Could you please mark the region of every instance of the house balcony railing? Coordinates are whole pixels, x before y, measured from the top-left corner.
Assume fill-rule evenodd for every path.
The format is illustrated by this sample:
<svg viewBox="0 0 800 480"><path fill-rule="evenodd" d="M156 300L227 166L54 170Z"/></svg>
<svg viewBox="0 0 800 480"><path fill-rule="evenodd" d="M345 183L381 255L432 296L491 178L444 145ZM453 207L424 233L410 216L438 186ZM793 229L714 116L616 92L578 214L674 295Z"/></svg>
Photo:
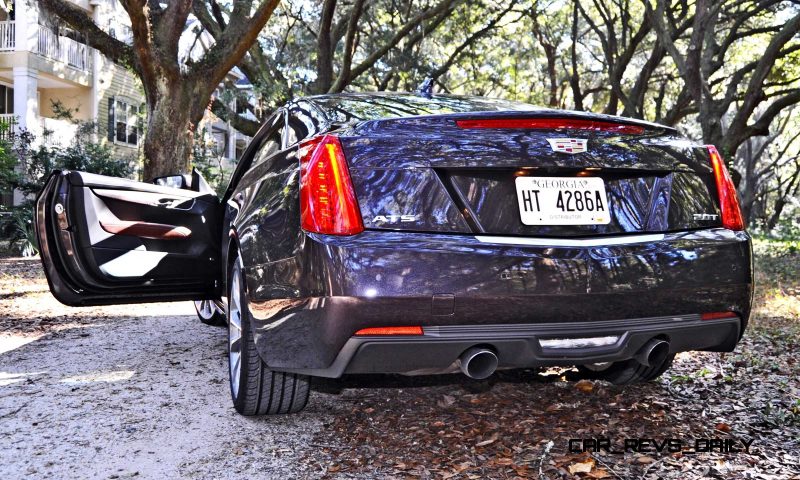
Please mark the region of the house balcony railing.
<svg viewBox="0 0 800 480"><path fill-rule="evenodd" d="M38 122L38 128L35 132L35 137L38 141L36 145L40 144L50 147L66 147L73 143L78 134L79 124L70 121L45 117L39 117ZM0 114L0 140L4 140L11 143L21 132L16 114Z"/></svg>
<svg viewBox="0 0 800 480"><path fill-rule="evenodd" d="M90 71L90 46L68 37L59 35L44 26L36 25L36 37L31 45L17 45L16 38L16 23L12 21L0 21L0 52L20 50L25 51L31 51L49 59L64 63L79 70Z"/></svg>
<svg viewBox="0 0 800 480"><path fill-rule="evenodd" d="M15 43L16 34L15 25L16 25L14 21L5 21L0 23L0 51L11 51L15 50Z"/></svg>
<svg viewBox="0 0 800 480"><path fill-rule="evenodd" d="M10 141L14 138L17 133L18 127L18 120L17 115L13 114L0 114L0 139Z"/></svg>
<svg viewBox="0 0 800 480"><path fill-rule="evenodd" d="M90 66L89 46L68 37L58 35L47 28L42 26L38 26L38 35L35 53L51 59L65 63L79 70L88 71Z"/></svg>

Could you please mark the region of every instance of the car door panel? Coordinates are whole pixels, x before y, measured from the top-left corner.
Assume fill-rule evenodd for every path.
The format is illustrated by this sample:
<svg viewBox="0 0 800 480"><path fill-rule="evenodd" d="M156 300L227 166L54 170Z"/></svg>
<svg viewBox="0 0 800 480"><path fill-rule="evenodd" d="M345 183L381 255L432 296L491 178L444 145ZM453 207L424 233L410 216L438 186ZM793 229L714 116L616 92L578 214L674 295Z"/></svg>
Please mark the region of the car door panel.
<svg viewBox="0 0 800 480"><path fill-rule="evenodd" d="M213 298L218 295L220 265L219 256L220 203L213 193L197 192L78 172L53 172L37 199L36 227L47 277L56 298L69 305L90 305Z"/></svg>

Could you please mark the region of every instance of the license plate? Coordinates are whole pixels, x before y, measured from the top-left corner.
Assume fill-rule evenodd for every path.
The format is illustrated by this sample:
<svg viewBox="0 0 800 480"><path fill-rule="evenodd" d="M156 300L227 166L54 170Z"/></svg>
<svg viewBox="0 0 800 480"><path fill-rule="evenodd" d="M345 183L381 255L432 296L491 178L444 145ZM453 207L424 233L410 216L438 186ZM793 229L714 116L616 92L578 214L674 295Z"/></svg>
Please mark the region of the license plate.
<svg viewBox="0 0 800 480"><path fill-rule="evenodd" d="M521 221L526 225L593 225L610 223L610 216L603 179L596 177L517 177L515 181Z"/></svg>

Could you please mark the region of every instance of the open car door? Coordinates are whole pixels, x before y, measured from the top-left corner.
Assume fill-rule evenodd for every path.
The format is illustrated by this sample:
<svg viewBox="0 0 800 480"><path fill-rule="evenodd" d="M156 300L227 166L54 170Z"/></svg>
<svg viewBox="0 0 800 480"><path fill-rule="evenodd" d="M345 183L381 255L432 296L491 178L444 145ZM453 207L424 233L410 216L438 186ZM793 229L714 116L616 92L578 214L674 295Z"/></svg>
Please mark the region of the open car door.
<svg viewBox="0 0 800 480"><path fill-rule="evenodd" d="M213 192L199 192L74 171L56 171L51 174L36 201L35 226L45 271L52 294L64 304L76 306L219 298L221 204Z"/></svg>

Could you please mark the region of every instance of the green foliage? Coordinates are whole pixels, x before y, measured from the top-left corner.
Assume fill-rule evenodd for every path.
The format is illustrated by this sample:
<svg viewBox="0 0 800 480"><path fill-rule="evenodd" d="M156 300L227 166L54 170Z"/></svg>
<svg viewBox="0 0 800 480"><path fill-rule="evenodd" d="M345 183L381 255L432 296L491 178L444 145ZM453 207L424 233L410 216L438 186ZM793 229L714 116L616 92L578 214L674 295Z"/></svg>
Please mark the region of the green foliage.
<svg viewBox="0 0 800 480"><path fill-rule="evenodd" d="M221 197L228 185L234 166L229 164L230 162L221 155L216 144L208 136L203 128L198 135L198 140L194 143L193 150L193 165L201 174L206 181L217 193Z"/></svg>
<svg viewBox="0 0 800 480"><path fill-rule="evenodd" d="M0 139L0 188L17 189L27 198L22 204L14 207L0 218L0 239L7 241L10 249L24 255L33 255L38 252L33 227L33 197L43 188L45 180L53 170L77 170L104 175L120 177L128 177L133 173L132 162L113 158L111 147L91 141L91 135L96 127L93 123L81 123L73 143L66 147L41 145L35 146L35 137L28 132L21 132L15 136L13 145ZM14 169L17 164L21 166L22 174L15 173Z"/></svg>
<svg viewBox="0 0 800 480"><path fill-rule="evenodd" d="M0 220L0 238L5 239L8 244L8 249L23 256L32 256L38 253L38 247L33 226L33 208L32 203L28 202L22 205L14 207L8 212L4 212Z"/></svg>
<svg viewBox="0 0 800 480"><path fill-rule="evenodd" d="M73 108L69 108L65 106L61 100L56 100L50 99L51 109L56 119L66 119L71 120L74 118L74 114L80 112L78 107Z"/></svg>
<svg viewBox="0 0 800 480"><path fill-rule="evenodd" d="M20 135L17 146L18 157L23 166L24 172L24 179L18 187L24 194L29 195L35 194L42 188L47 177L53 170L76 170L116 177L129 177L133 172L132 162L114 158L112 149L108 146L91 141L91 134L97 126L93 123L81 123L76 137L73 143L66 147L52 147L44 146L32 147L34 139L31 135L25 136Z"/></svg>
<svg viewBox="0 0 800 480"><path fill-rule="evenodd" d="M0 126L0 194L7 194L13 192L13 189L20 183L20 176L15 168L17 164L17 158L14 154L12 146L4 138L2 134L2 126Z"/></svg>
<svg viewBox="0 0 800 480"><path fill-rule="evenodd" d="M800 254L800 239L792 238L780 239L758 236L753 238L753 246L754 254L761 258L778 258L791 256ZM800 270L800 264L796 267Z"/></svg>

